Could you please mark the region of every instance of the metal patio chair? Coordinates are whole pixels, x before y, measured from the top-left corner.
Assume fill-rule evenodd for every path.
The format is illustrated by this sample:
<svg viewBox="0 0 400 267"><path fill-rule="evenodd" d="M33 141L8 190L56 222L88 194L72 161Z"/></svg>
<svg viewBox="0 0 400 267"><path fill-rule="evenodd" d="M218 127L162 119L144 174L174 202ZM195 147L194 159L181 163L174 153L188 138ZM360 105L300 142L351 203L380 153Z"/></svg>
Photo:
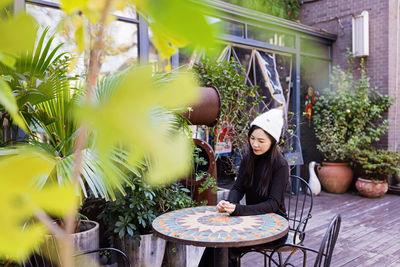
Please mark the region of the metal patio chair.
<svg viewBox="0 0 400 267"><path fill-rule="evenodd" d="M305 231L308 221L311 217L311 213L313 205L313 195L310 187L306 181L302 178L294 175L290 175L285 195L285 204L288 216L289 228L288 238L285 244L292 245L302 245L305 237ZM266 249L252 249L249 251L242 253L239 258L239 267L241 264L241 258L246 254L250 252L256 252L264 255L264 266L267 266L267 260L270 254L275 248L268 248ZM297 248L290 248L282 247L278 252L288 251L292 250L292 254L296 253ZM303 252L306 258L306 252Z"/></svg>
<svg viewBox="0 0 400 267"><path fill-rule="evenodd" d="M84 258L84 255L88 255L97 253L102 252L107 252L113 254L117 257L116 262L118 267L130 267L132 266L130 261L126 254L122 251L118 249L114 248L98 248L100 249L89 250L78 253L74 255L74 258ZM23 262L23 267L55 267L60 266L59 262L51 261L43 257L36 253L30 256L30 258ZM88 258L88 259L81 261L78 265L87 267L92 266L97 266L101 267L102 266L99 262L98 258ZM106 266L110 266L107 263Z"/></svg>
<svg viewBox="0 0 400 267"><path fill-rule="evenodd" d="M289 261L292 259L293 254L291 253L283 262L281 253L278 251L284 247L300 250L304 252L309 251L317 254L313 267L328 267L330 266L334 248L337 240L340 228L341 222L341 218L340 214L336 214L331 221L322 241L319 250L297 245L282 245L277 247L271 254L269 260L269 265L272 266L286 267L287 266L296 266ZM303 264L304 266L307 258L303 258Z"/></svg>

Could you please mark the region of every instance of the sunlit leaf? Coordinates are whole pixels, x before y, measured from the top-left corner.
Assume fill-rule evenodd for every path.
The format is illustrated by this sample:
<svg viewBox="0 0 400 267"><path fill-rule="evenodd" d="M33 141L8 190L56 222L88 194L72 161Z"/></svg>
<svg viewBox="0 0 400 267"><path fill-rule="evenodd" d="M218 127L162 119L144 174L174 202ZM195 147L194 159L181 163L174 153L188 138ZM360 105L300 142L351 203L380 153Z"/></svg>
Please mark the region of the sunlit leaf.
<svg viewBox="0 0 400 267"><path fill-rule="evenodd" d="M129 71L124 80L116 91L105 102L95 105L87 105L81 108L78 113L79 118L96 131L98 152L106 163L113 146L120 145L130 151L129 163L134 165L146 155L150 158L151 166L149 178L153 183L157 181L169 181L180 177L189 170L191 147L187 137L177 134L171 135L168 121L162 120L156 114L159 107L177 108L193 104L198 96L192 76L186 73L176 74L171 83L155 83L150 65Z"/></svg>
<svg viewBox="0 0 400 267"><path fill-rule="evenodd" d="M204 9L200 9L196 4L191 1L183 0L160 0L156 1L146 0L129 0L141 11L149 17L149 24L154 36L153 43L159 51L162 58L169 58L175 51L175 47L181 47L187 44L195 45L204 48L210 48L216 45L214 41L216 30L213 26L208 23L204 14Z"/></svg>
<svg viewBox="0 0 400 267"><path fill-rule="evenodd" d="M0 0L0 8L6 7L12 3L14 1L12 0Z"/></svg>
<svg viewBox="0 0 400 267"><path fill-rule="evenodd" d="M100 21L102 12L105 6L106 0L61 0L60 2L63 10L68 14L72 14L80 12L84 15L89 19L91 23L95 24ZM110 9L111 10L119 9L118 10L127 5L127 0L115 0L110 2L112 5ZM110 13L105 21L108 23L113 21L113 17Z"/></svg>
<svg viewBox="0 0 400 267"><path fill-rule="evenodd" d="M19 260L27 256L32 250L34 246L38 245L43 235L47 231L40 223L32 223L26 224L29 220L39 208L57 216L64 216L77 207L77 199L71 187L55 187L51 186L38 190L33 186L38 179L44 176L48 176L54 168L55 164L55 160L40 152L29 149L20 149L18 154L0 157L0 197L2 220L0 220L0 257L9 257L15 260Z"/></svg>
<svg viewBox="0 0 400 267"><path fill-rule="evenodd" d="M87 42L86 41L87 32L86 31L86 26L81 17L78 17L80 23L77 25L75 25L77 28L75 32L75 39L77 47L77 52L80 53L84 51L86 47Z"/></svg>
<svg viewBox="0 0 400 267"><path fill-rule="evenodd" d="M5 54L0 52L0 62L1 62L7 66L9 67L13 67L16 61L15 57Z"/></svg>
<svg viewBox="0 0 400 267"><path fill-rule="evenodd" d="M25 51L33 47L36 35L36 30L35 28L37 24L35 20L32 16L22 13L21 13L9 20L4 20L0 21L0 34L1 38L0 43L0 51L7 54L17 54L18 52Z"/></svg>
<svg viewBox="0 0 400 267"><path fill-rule="evenodd" d="M18 113L18 108L15 97L13 95L11 89L7 83L1 77L0 80L0 104L4 106L9 113L13 119L15 124L22 128L22 129L26 131L26 127L24 121L20 115Z"/></svg>
<svg viewBox="0 0 400 267"><path fill-rule="evenodd" d="M46 186L44 190L40 191L40 195L39 193L32 196L34 203L50 214L57 216L63 216L67 214L73 210L76 206L77 200L74 189L72 185L65 185L61 186L57 185L49 185L51 186ZM52 200L57 199L57 202Z"/></svg>

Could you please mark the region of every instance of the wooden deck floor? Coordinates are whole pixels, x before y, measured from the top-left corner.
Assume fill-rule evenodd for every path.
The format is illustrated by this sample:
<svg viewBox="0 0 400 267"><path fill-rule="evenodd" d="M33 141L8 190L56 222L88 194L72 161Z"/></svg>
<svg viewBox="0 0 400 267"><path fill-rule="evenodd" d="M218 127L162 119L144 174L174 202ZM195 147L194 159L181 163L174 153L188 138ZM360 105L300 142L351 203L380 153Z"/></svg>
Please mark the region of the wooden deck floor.
<svg viewBox="0 0 400 267"><path fill-rule="evenodd" d="M359 196L357 193L353 192L342 194L333 194L322 192L320 195L314 198L314 205L311 218L308 224L305 245L313 248L318 249L321 241L330 221L335 214L339 213L342 217L342 222L338 240L335 248L331 266L334 267L344 266L349 267L365 267L369 266L380 267L400 267L400 195L387 194L383 197L379 199L370 199ZM242 259L242 266L263 266L263 257L255 253L249 253ZM308 253L307 266L313 266L314 258ZM296 266L302 266L301 259L296 264Z"/></svg>

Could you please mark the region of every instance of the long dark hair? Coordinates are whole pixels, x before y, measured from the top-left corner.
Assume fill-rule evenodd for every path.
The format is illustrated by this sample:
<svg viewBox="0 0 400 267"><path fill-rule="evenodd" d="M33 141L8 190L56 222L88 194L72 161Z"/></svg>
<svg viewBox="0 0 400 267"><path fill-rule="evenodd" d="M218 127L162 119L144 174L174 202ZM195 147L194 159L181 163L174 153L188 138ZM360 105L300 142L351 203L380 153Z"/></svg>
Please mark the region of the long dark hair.
<svg viewBox="0 0 400 267"><path fill-rule="evenodd" d="M271 135L264 131L268 135L271 140L271 146L269 150L265 154L266 158L266 162L262 167L262 176L259 180L259 182L256 190L260 195L265 196L267 195L271 178L272 177L273 167L276 157L279 152L277 146L277 142ZM249 188L253 186L254 180L254 176L255 164L257 155L255 155L251 147L250 142L250 137L253 132L257 129L262 129L259 127L254 125L250 127L248 134L248 152L245 158L245 167L244 172L246 183Z"/></svg>

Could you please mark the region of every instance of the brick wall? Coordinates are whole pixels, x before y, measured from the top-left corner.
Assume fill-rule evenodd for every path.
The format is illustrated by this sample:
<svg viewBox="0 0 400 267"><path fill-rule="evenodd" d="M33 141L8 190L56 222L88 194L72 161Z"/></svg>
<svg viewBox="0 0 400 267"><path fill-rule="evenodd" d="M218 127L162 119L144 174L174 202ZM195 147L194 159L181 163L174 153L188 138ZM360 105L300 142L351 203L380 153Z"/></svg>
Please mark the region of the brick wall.
<svg viewBox="0 0 400 267"><path fill-rule="evenodd" d="M391 126L389 130L388 137L388 147L395 150L400 151L400 99L400 78L399 80L400 72L400 29L399 24L400 20L399 16L400 12L400 0L389 0L388 17L388 53L389 57L388 62L388 90L389 94L395 98L395 103L389 111L388 116L391 121Z"/></svg>
<svg viewBox="0 0 400 267"><path fill-rule="evenodd" d="M394 97L398 95L399 81L399 67L400 56L398 52L399 47L400 37L396 38L398 30L398 3L400 0L322 0L314 2L305 3L301 6L301 10L299 19L301 23L328 31L337 34L338 37L333 46L333 64L343 67L347 67L344 55L347 47L351 48L352 42L352 16L359 15L365 10L369 12L369 33L370 37L369 50L370 55L366 59L367 74L371 79L371 86L375 86L379 87L382 93L388 93ZM383 137L380 143L380 147L400 150L400 148L397 144L400 140L400 103L399 96L395 103L386 116L392 121L389 133Z"/></svg>

